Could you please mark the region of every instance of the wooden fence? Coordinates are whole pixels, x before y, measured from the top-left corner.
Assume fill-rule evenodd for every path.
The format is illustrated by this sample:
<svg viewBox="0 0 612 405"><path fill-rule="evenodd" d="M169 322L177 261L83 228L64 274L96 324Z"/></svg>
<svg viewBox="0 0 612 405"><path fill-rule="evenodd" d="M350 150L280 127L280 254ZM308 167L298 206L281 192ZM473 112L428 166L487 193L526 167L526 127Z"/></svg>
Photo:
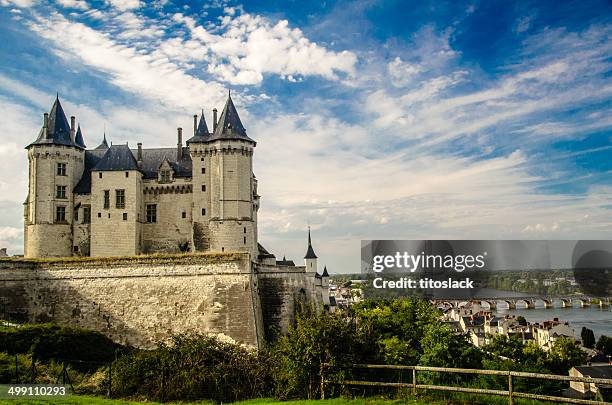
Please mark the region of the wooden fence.
<svg viewBox="0 0 612 405"><path fill-rule="evenodd" d="M385 365L367 364L353 364L348 368L364 369L411 370L412 376L410 383L351 380L336 381L326 380L326 371L332 368L339 368L330 364L322 364L321 371L321 398L325 400L325 386L330 385L371 387L410 388L415 395L418 389L429 390L472 393L503 396L507 396L510 405L514 405L514 398L522 398L546 401L551 401L575 404L598 405L610 404L611 403L584 399L563 397L517 392L513 390L513 377L522 378L599 384L612 385L612 379L579 377L510 371L472 369L412 366ZM507 377L507 390L499 390L423 384L418 384L417 375L418 371L446 373L503 376Z"/></svg>

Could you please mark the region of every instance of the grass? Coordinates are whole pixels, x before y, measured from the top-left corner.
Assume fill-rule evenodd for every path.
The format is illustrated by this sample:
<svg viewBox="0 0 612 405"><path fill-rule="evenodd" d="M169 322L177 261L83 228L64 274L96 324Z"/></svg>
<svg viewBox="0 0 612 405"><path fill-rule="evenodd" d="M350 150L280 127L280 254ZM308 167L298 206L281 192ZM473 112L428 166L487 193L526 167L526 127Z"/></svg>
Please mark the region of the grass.
<svg viewBox="0 0 612 405"><path fill-rule="evenodd" d="M326 400L304 400L282 401L271 399L259 399L237 402L233 405L456 405L464 405L481 404L485 405L508 404L508 399L504 397L494 397L482 395L458 394L448 394L444 395L409 397L402 399L390 399L373 397L348 399L344 398L337 398ZM14 405L25 404L85 405L162 405L155 402L141 402L126 400L86 396L69 396L71 397L44 400L40 399L30 400L20 399L0 400L0 404ZM555 404L550 402L545 402L515 399L515 405L534 405ZM212 405L208 400L198 402L175 402L171 404Z"/></svg>

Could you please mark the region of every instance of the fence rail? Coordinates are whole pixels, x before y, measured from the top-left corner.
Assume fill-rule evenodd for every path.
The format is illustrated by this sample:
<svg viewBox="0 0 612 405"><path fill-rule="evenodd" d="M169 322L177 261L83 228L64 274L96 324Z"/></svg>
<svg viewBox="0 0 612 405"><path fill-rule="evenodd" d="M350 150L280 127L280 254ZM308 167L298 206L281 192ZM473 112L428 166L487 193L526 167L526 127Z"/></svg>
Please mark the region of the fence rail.
<svg viewBox="0 0 612 405"><path fill-rule="evenodd" d="M563 402L573 404L596 405L603 405L611 403L593 400L518 392L513 389L513 378L525 378L572 382L579 382L593 384L601 384L612 385L612 379L556 375L510 371L436 367L369 364L351 364L348 368L363 369L412 370L412 378L410 383L351 380L335 381L326 379L326 370L336 368L347 368L324 363L321 367L321 399L325 399L325 387L329 385L372 387L405 388L410 388L415 395L418 389L426 390L458 392L504 396L508 397L510 405L514 405L514 398L521 398L537 400ZM447 373L503 376L507 377L507 390L500 390L449 386L426 384L418 384L417 375L419 371Z"/></svg>

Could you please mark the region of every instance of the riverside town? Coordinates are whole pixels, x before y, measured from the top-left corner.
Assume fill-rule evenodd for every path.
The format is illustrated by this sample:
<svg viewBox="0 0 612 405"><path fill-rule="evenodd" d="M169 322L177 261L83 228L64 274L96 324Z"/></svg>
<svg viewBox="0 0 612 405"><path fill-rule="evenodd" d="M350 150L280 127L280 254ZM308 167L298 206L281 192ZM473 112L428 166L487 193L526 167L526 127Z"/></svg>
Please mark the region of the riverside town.
<svg viewBox="0 0 612 405"><path fill-rule="evenodd" d="M0 0L0 404L109 405L167 404L198 405L477 405L612 404L612 12L611 1L428 0L407 2L377 0L273 1L231 0Z"/></svg>

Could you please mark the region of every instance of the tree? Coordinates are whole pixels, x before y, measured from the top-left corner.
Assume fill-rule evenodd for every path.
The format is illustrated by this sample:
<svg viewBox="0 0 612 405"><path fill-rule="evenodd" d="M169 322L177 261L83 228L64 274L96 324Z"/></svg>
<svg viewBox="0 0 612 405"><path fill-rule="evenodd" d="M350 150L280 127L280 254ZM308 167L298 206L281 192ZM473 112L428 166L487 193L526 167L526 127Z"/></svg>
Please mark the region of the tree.
<svg viewBox="0 0 612 405"><path fill-rule="evenodd" d="M310 316L299 316L295 326L290 328L287 334L279 339L277 343L272 349L272 355L274 359L274 388L276 396L282 399L307 397L312 398L319 396L320 369L322 363L339 364L349 364L359 362L363 348L360 344L362 338L358 334L355 321L342 314L330 314L323 312Z"/></svg>
<svg viewBox="0 0 612 405"><path fill-rule="evenodd" d="M526 318L523 316L521 315L516 318L518 323L522 326L526 326L527 324Z"/></svg>
<svg viewBox="0 0 612 405"><path fill-rule="evenodd" d="M582 364L586 361L587 355L578 344L575 340L565 337L560 337L559 336L550 350L548 356L548 362L549 368L553 373L565 375L571 368Z"/></svg>
<svg viewBox="0 0 612 405"><path fill-rule="evenodd" d="M582 343L584 347L589 348L594 348L596 342L593 330L590 329L585 327L582 327L581 334Z"/></svg>
<svg viewBox="0 0 612 405"><path fill-rule="evenodd" d="M600 351L605 355L608 356L612 356L612 338L605 335L601 335L596 345L596 349Z"/></svg>
<svg viewBox="0 0 612 405"><path fill-rule="evenodd" d="M421 343L423 353L420 357L419 364L425 366L457 368L481 368L482 364L482 351L470 343L464 335L458 335L453 333L448 326L440 323L433 323L426 327L424 336Z"/></svg>

